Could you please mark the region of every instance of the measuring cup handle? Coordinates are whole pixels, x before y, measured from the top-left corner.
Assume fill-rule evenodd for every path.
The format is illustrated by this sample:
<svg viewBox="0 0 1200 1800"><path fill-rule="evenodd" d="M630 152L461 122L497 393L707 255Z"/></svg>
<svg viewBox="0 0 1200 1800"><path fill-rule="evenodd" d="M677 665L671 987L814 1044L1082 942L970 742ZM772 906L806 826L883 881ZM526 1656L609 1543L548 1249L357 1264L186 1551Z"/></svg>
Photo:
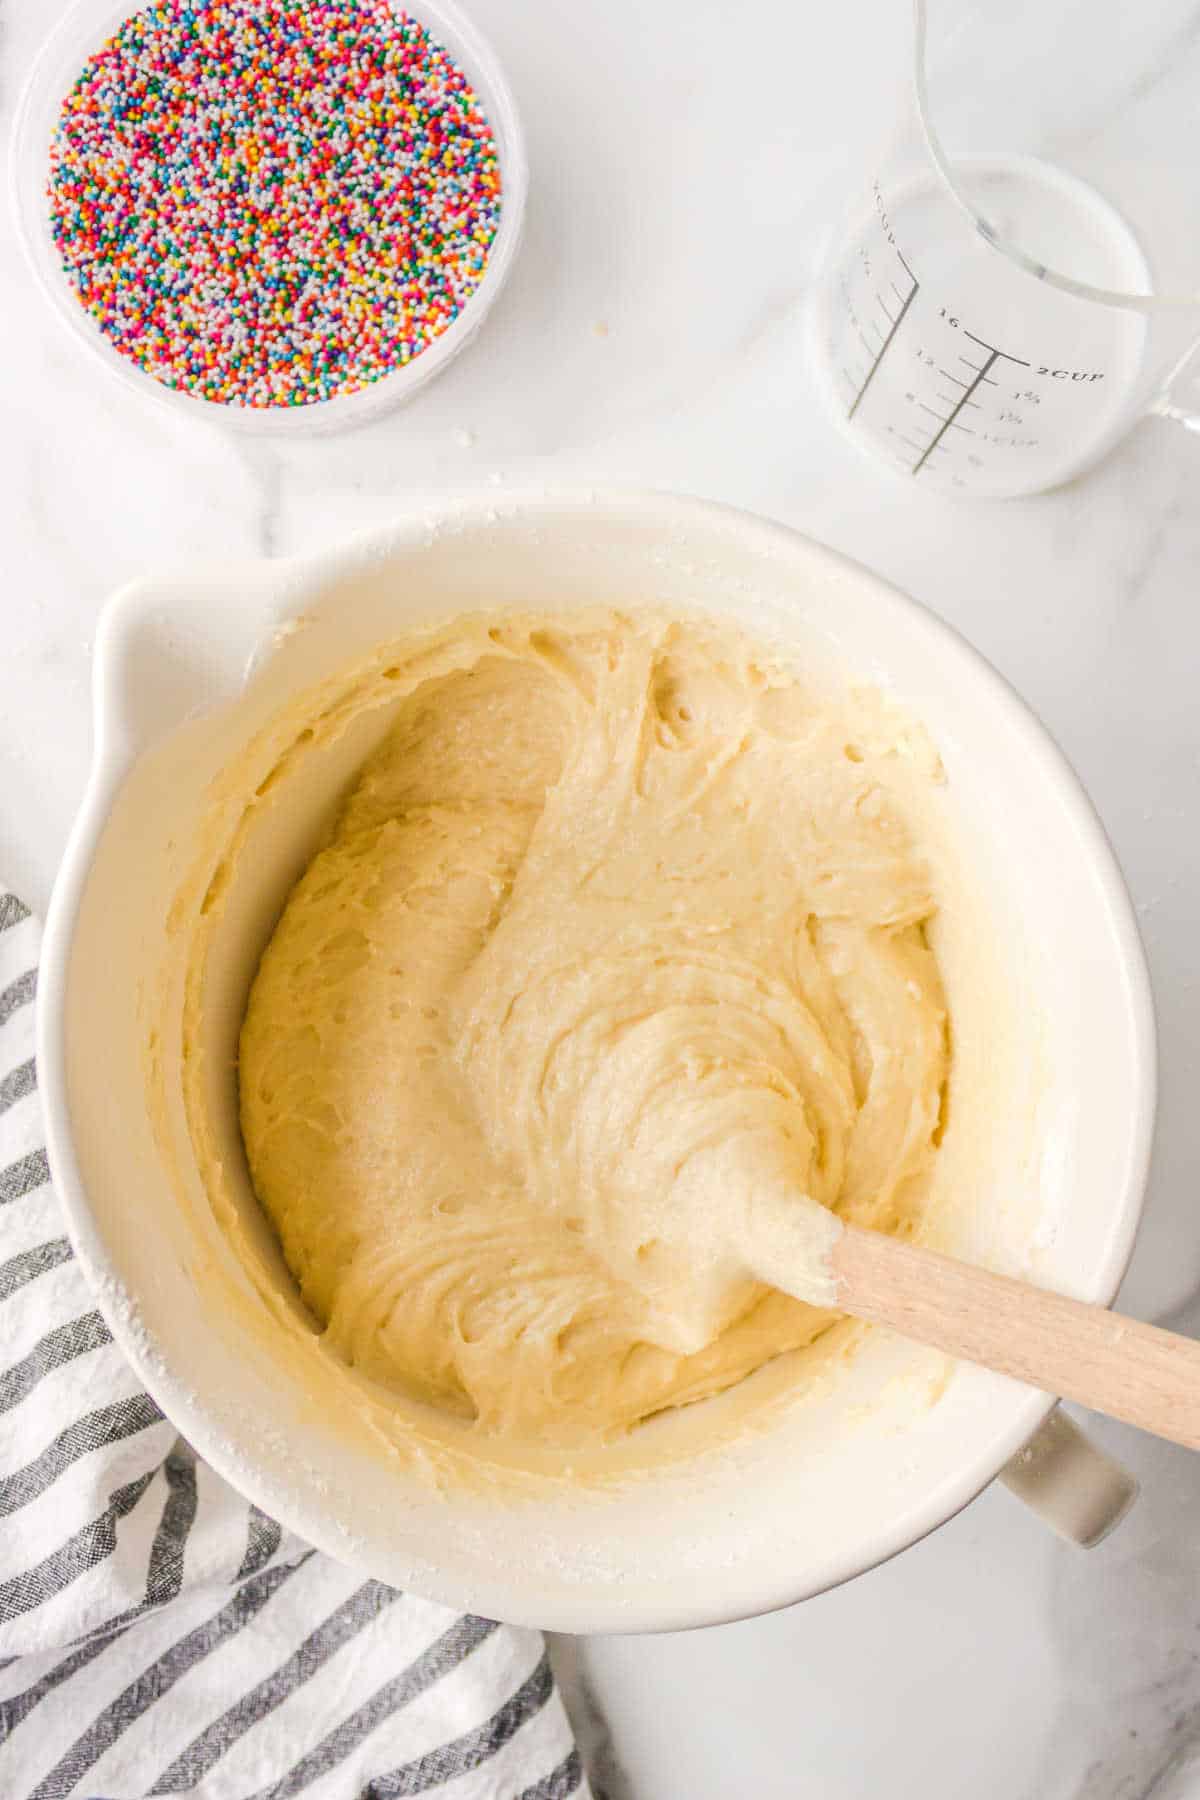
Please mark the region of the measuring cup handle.
<svg viewBox="0 0 1200 1800"><path fill-rule="evenodd" d="M1190 431L1200 432L1200 338L1186 352L1168 379L1162 391L1150 409L1152 414L1180 424Z"/></svg>
<svg viewBox="0 0 1200 1800"><path fill-rule="evenodd" d="M1099 1544L1123 1519L1138 1496L1138 1481L1119 1463L1096 1445L1056 1406L1024 1449L1011 1459L999 1476L1006 1486L1061 1537L1086 1549Z"/></svg>

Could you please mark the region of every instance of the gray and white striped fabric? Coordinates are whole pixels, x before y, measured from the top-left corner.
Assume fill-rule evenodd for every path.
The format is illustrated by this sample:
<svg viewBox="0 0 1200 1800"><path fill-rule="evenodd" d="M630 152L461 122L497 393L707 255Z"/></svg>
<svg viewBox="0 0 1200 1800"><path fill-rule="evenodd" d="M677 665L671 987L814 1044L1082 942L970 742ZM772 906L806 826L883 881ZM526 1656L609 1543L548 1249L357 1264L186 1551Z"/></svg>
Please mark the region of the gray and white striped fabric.
<svg viewBox="0 0 1200 1800"><path fill-rule="evenodd" d="M187 1794L210 1800L379 1800L432 1793L440 1800L561 1800L589 1793L539 1634L457 1614L354 1574L285 1532L199 1461L143 1391L114 1343L75 1261L48 1175L32 1051L39 927L16 898L0 889L0 1790L5 1800L129 1800Z"/></svg>

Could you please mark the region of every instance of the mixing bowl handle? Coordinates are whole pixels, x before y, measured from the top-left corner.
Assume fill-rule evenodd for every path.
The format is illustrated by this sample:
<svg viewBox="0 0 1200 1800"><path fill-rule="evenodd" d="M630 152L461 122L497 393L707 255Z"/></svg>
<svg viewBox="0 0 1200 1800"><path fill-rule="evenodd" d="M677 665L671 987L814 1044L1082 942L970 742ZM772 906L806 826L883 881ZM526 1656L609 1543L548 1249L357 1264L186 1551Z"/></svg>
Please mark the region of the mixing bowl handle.
<svg viewBox="0 0 1200 1800"><path fill-rule="evenodd" d="M1123 1520L1137 1498L1138 1482L1123 1466L1098 1447L1056 1406L1027 1445L1001 1471L1000 1480L1062 1538L1087 1549L1096 1546Z"/></svg>

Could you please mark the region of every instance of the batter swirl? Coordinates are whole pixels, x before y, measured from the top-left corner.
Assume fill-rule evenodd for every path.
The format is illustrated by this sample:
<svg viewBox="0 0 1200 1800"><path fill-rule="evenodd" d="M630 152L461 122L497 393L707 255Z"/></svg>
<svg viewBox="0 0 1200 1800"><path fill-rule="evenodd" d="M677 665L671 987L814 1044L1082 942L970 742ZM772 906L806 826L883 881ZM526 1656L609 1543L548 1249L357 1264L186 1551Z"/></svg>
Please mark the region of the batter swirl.
<svg viewBox="0 0 1200 1800"><path fill-rule="evenodd" d="M749 640L716 623L610 615L471 621L396 658L396 720L347 799L331 839L293 890L253 985L241 1039L241 1113L253 1181L304 1296L338 1353L370 1377L475 1421L477 1430L563 1444L599 1442L662 1410L723 1390L781 1351L810 1343L831 1316L723 1268L704 1240L672 1229L674 1196L714 1208L751 1203L760 1184L780 1184L858 1222L908 1233L920 1220L948 1072L945 1001L925 928L936 908L927 867L903 798L906 782L935 779L934 764L874 702L830 698L805 686Z"/></svg>

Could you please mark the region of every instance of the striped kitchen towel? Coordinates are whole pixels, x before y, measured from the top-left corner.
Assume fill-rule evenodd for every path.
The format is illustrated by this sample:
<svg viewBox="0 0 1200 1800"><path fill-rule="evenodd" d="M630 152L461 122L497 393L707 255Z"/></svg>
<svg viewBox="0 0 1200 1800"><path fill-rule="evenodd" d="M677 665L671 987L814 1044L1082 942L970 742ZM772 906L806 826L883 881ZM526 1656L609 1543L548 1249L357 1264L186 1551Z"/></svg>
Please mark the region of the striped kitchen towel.
<svg viewBox="0 0 1200 1800"><path fill-rule="evenodd" d="M13 896L0 889L0 1788L4 1800L131 1800L185 1794L210 1800L366 1800L432 1794L440 1800L559 1800L589 1793L540 1634L453 1612L354 1574L284 1531L200 1462L144 1392L113 1342L71 1251L47 1169L33 1057L33 1017L39 935L37 923Z"/></svg>

